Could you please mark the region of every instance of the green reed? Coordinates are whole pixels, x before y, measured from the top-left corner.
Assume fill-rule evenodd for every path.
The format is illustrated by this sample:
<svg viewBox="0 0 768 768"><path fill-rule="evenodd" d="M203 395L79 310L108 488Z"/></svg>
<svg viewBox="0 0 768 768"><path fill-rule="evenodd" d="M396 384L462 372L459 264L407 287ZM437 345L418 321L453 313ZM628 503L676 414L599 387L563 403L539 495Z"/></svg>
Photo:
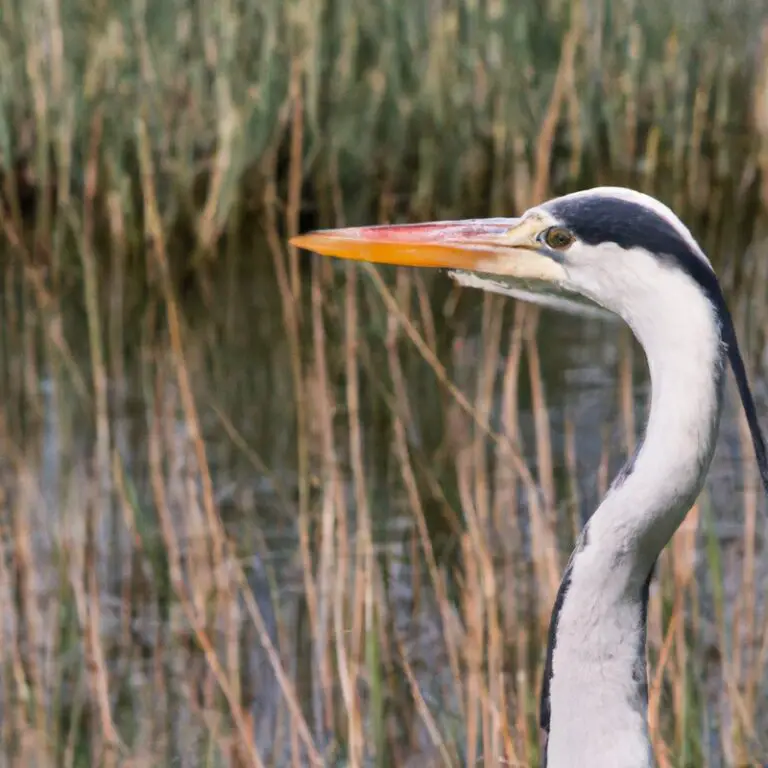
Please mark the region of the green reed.
<svg viewBox="0 0 768 768"><path fill-rule="evenodd" d="M355 189L360 203L347 216L366 217L382 197L389 213L521 209L536 195L609 177L669 196L693 217L730 204L714 198L725 188L735 195L753 165L761 169L765 104L758 88L765 75L761 3L739 0L721 8L709 3L623 3L454 1L434 4L391 2L373 5L359 0L267 0L263 3L207 2L17 2L3 0L0 39L0 154L7 172L16 166L19 184L58 191L56 206L43 197L35 215L44 232L57 231L50 220L83 198L90 152L95 153L98 194L118 196L129 230L141 226L137 120L145 120L148 148L156 158L157 195L164 223L190 219L200 247L211 247L247 190L261 192L270 179L283 177L289 134L300 141L305 187L325 220L333 220L331 184ZM301 115L301 135L290 132L297 113Z"/></svg>

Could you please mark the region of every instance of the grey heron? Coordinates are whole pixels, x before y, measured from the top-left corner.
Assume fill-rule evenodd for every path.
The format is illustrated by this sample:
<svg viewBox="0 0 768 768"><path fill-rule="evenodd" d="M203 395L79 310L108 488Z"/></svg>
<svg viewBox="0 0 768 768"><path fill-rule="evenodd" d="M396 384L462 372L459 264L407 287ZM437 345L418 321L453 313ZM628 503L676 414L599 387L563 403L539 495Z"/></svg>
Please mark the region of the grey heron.
<svg viewBox="0 0 768 768"><path fill-rule="evenodd" d="M375 262L448 269L457 282L569 311L616 314L629 326L645 351L651 382L650 410L642 441L584 527L568 562L552 611L540 707L544 763L549 768L649 768L654 763L647 721L646 625L650 583L655 563L701 491L714 451L719 426L726 361L730 361L748 423L763 484L768 492L766 448L729 310L711 264L689 230L668 207L648 195L619 187L599 187L559 197L527 210L519 219L482 219L323 230L293 238L292 244L322 254Z"/></svg>

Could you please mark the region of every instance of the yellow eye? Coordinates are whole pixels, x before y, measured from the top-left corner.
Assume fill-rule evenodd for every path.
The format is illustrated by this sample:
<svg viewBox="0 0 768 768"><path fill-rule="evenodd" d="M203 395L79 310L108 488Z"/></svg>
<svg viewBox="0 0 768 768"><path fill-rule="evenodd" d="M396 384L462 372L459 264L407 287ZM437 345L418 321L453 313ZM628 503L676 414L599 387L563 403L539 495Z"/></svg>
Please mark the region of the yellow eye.
<svg viewBox="0 0 768 768"><path fill-rule="evenodd" d="M567 248L574 242L575 238L573 234L565 228L555 226L547 229L542 235L547 246L555 250L563 250Z"/></svg>

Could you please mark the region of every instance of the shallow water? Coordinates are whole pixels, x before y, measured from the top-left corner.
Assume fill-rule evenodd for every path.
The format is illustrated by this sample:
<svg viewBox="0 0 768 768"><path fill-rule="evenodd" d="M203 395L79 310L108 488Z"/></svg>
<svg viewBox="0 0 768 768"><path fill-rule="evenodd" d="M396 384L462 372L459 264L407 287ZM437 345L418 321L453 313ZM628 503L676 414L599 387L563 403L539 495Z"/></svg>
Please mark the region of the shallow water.
<svg viewBox="0 0 768 768"><path fill-rule="evenodd" d="M142 737L141 696L157 696L143 659L165 659L169 691L185 702L185 668L205 677L199 654L160 653L158 642L174 649L188 620L173 606L166 567L167 527L175 531L187 589L202 606L216 575L209 566L211 531L205 503L205 484L160 307L149 302L126 310L119 330L126 340L124 355L107 354L106 420L93 421L94 399L77 394L79 375L89 391L93 364L78 303L63 308L68 353L45 348L37 359L22 350L26 325L45 325L29 308L26 321L7 324L3 353L9 361L3 380L6 409L4 437L8 450L7 523L15 533L4 537L9 559L27 540L34 576L31 598L49 620L43 604L79 606L81 626L87 601L76 586L92 560L100 588L100 626L112 688L131 692L110 698L117 729L134 754L143 738L184 765L199 765L197 745L209 726L185 704L165 702L172 735L157 747L158 732ZM185 322L184 359L198 412L215 507L233 543L270 637L306 705L305 715L318 744L329 743L317 691L319 639L307 630L305 576L300 547L298 437L290 345L270 254L258 237L249 252L204 289L181 298ZM459 529L464 516L456 475L457 461L477 433L406 335L397 340L408 403L393 400L392 373L387 358L387 322L379 295L367 275L359 274L363 465L376 554L387 579L393 621L441 728L462 730L442 640L438 606L419 549L413 502L404 489L393 441L393 408L401 408L427 525L440 566L454 578L460 559ZM597 505L601 492L627 456L620 367L628 363L635 382L629 398L639 438L649 392L642 353L619 325L543 311L535 337L541 376L531 378L528 353L520 366L517 416L522 452L535 479L542 456L532 404L536 385L544 393L555 495L553 525L563 561L575 531ZM708 480L705 511L689 519L689 534L674 562L696 588L696 658L711 661L694 686L707 701L694 728L708 745L707 765L721 765L729 750L720 730L733 713L722 693L725 659L740 642L742 655L751 659L762 640L768 568L760 555L752 589L758 606L751 638L733 629L743 623L743 532L745 504L737 400L729 384L718 449ZM322 526L331 503L336 529L344 522L349 543L357 540L360 527L350 451L344 355L344 266L324 266L324 334L340 495L330 499L310 300L310 271L303 272L301 347L309 468L310 549L315 563L321 611L333 608L324 598L323 564L338 570L342 547ZM484 296L474 291L456 292L446 276L429 276L424 284L433 314L438 357L452 380L473 403L489 334L483 332ZM275 730L283 698L268 660L239 600L230 617L242 647L239 663L243 702L252 715L258 749L287 765L289 738ZM501 383L515 325L515 302L495 300L503 313L501 355L492 359L491 430L501 432ZM68 654L72 682L82 678L82 646L43 635L38 652L52 670ZM530 558L529 507L523 492L504 516L520 520L523 559ZM648 640L656 653L662 645L666 611L659 593ZM753 381L762 424L768 424L766 380ZM719 542L723 578L713 576L706 543ZM417 727L410 753L431 755L425 731ZM12 403L33 403L40 417L20 421ZM24 619L10 610L5 639L15 638ZM58 673L43 671L40 688L53 697ZM724 593L725 619L719 624L712 586ZM488 466L495 471L494 441L485 437ZM759 701L767 689L764 668L754 690ZM158 487L164 487L165 523L158 516ZM2 591L11 606L17 576ZM763 529L758 518L756 551L764 549ZM515 591L534 594L537 586L516 583ZM394 289L395 270L379 271ZM452 582L459 612L461 578ZM10 713L13 698L1 697L0 706ZM492 470L485 490L492 496L495 478ZM425 332L413 299L417 330ZM107 310L104 327L117 333ZM5 313L14 312L14 302L6 296ZM107 440L108 452L99 454L99 439ZM497 558L510 556L502 540ZM73 594L62 594L62 574ZM755 735L768 721L763 711ZM735 644L724 650L724 636Z"/></svg>

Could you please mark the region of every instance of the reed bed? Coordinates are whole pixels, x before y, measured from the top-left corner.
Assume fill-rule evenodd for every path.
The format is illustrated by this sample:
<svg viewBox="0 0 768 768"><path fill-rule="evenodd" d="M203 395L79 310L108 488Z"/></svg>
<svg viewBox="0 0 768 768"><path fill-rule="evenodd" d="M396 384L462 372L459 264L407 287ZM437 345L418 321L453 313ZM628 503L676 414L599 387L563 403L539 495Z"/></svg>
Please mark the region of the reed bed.
<svg viewBox="0 0 768 768"><path fill-rule="evenodd" d="M766 263L768 15L761 3L501 2L368 3L361 0L84 3L0 0L0 157L3 169L0 460L0 765L81 766L539 765L537 705L548 615L570 545L616 469L637 444L647 395L642 356L626 333L588 323L568 326L570 344L549 345L566 331L534 308L460 291L438 276L312 260L286 247L286 237L310 225L512 213L550 194L593 183L627 183L663 197L691 224L724 276L765 415ZM744 766L768 763L768 645L763 501L743 420L731 396L709 487L660 561L650 609L650 723L660 766Z"/></svg>

